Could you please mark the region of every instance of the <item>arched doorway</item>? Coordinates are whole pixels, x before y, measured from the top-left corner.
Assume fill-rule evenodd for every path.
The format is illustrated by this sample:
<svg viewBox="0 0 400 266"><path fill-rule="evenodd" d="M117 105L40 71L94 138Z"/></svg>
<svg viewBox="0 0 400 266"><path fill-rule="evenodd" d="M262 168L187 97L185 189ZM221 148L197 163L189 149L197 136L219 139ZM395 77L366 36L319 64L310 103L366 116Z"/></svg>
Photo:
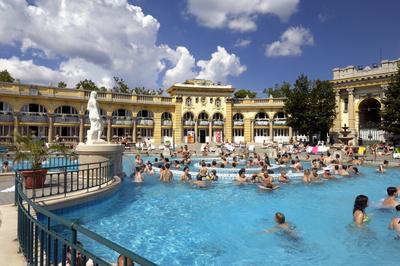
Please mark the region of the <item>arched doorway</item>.
<svg viewBox="0 0 400 266"><path fill-rule="evenodd" d="M379 128L381 121L380 111L381 107L381 103L377 99L373 98L366 98L360 102L358 109L359 115L359 132L360 138L366 141L380 141L384 140L384 132L379 130Z"/></svg>

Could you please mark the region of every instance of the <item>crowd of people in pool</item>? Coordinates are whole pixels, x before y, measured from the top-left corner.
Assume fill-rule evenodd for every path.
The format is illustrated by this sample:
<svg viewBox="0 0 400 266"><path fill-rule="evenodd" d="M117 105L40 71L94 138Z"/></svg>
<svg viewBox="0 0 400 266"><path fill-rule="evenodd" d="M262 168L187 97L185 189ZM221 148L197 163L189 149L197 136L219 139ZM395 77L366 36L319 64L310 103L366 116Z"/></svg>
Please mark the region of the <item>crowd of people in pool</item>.
<svg viewBox="0 0 400 266"><path fill-rule="evenodd" d="M292 182L285 169L288 165L293 173L302 173L302 182L308 183L334 179L339 176L344 177L351 177L360 175L358 167L364 163L362 158L356 155L345 161L339 154L332 155L328 152L312 159L308 154L304 160L310 162L310 168L305 169L302 162L297 155L293 157L292 154L286 152L277 155L273 164L267 154L259 154L255 153L251 156L247 152L235 153L221 152L219 160L212 160L210 164L203 160L198 161L198 174L194 177L191 175L189 166L193 164L191 159L192 153L187 146L183 146L170 158L165 157L161 154L152 161L144 162L140 155L136 155L135 160L135 169L133 177L134 181L139 183L144 182L144 174L153 175L156 173L153 166L159 168L159 180L166 183L172 182L174 174L171 169L181 170L181 174L179 178L179 182L187 182L199 188L206 188L211 184L219 179L217 171L227 167L238 169L234 179L235 184L241 185L248 184L255 184L261 189L272 191L279 188L279 184ZM353 214L354 224L358 226L363 226L369 219L365 212L365 210L368 205L368 199L365 195L360 195L355 199ZM382 203L383 207L393 208L400 212L400 205L396 198L397 198L400 188L392 187L387 188L388 197ZM285 216L281 213L277 213L275 219L280 229L291 230L285 221ZM400 218L393 218L389 227L395 231L400 238ZM380 173L384 173L388 165L388 161L384 160L377 170ZM260 169L259 173L246 174L246 167L256 167ZM277 177L273 177L274 172L271 165L275 165L275 169L280 169ZM227 160L230 156L231 160Z"/></svg>

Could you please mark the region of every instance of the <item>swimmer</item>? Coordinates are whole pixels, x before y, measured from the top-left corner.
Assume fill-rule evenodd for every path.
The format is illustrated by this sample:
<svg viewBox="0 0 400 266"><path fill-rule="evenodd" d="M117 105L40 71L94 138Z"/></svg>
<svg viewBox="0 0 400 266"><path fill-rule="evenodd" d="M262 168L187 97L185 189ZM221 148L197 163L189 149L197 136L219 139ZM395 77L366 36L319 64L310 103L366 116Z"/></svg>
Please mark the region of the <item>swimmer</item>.
<svg viewBox="0 0 400 266"><path fill-rule="evenodd" d="M365 210L368 206L368 197L364 195L358 195L355 200L353 211L353 218L354 224L358 227L362 227L365 223L369 221L369 218L365 212Z"/></svg>
<svg viewBox="0 0 400 266"><path fill-rule="evenodd" d="M286 233L290 233L288 234L293 237L298 238L298 237L294 230L296 228L287 222L286 221L284 213L278 212L276 213L275 214L275 221L277 225L274 227L270 229L265 230L265 232L269 233L273 233L278 231L282 231Z"/></svg>
<svg viewBox="0 0 400 266"><path fill-rule="evenodd" d="M395 187L388 187L387 190L388 197L383 201L382 205L386 207L395 207L399 205L399 203L396 199L398 196L398 189Z"/></svg>
<svg viewBox="0 0 400 266"><path fill-rule="evenodd" d="M347 170L347 166L346 165L342 165L342 166L339 170L339 175L342 176L349 176L349 174Z"/></svg>
<svg viewBox="0 0 400 266"><path fill-rule="evenodd" d="M330 172L330 170L329 169L325 169L323 173L323 177L326 179L333 179L334 177Z"/></svg>
<svg viewBox="0 0 400 266"><path fill-rule="evenodd" d="M152 163L150 162L148 162L145 168L145 173L149 174L150 175L154 175L154 170L152 166Z"/></svg>
<svg viewBox="0 0 400 266"><path fill-rule="evenodd" d="M144 179L142 175L141 168L140 166L136 166L135 170L134 181L136 183L140 183L144 182Z"/></svg>
<svg viewBox="0 0 400 266"><path fill-rule="evenodd" d="M307 170L304 170L303 175L303 182L306 183L310 183L312 181L311 178L312 180L311 175L312 175L309 169L305 169Z"/></svg>
<svg viewBox="0 0 400 266"><path fill-rule="evenodd" d="M170 165L167 163L166 163L163 170L160 174L160 181L165 182L171 182L173 177L173 175L171 171L170 170Z"/></svg>
<svg viewBox="0 0 400 266"><path fill-rule="evenodd" d="M210 176L209 174L210 180L215 181L219 180L218 179L217 173L215 169L212 169L210 172Z"/></svg>
<svg viewBox="0 0 400 266"><path fill-rule="evenodd" d="M400 240L400 217L393 217L389 225L389 229L394 230L396 232L398 240L399 238ZM395 208L397 212L400 212L400 204L395 207Z"/></svg>
<svg viewBox="0 0 400 266"><path fill-rule="evenodd" d="M283 183L287 183L290 182L290 179L287 177L286 172L285 170L282 170L280 176L278 177L278 181Z"/></svg>
<svg viewBox="0 0 400 266"><path fill-rule="evenodd" d="M245 175L245 168L241 168L238 173L238 174L235 179L235 181L239 184L243 184L247 182L248 181L246 176Z"/></svg>
<svg viewBox="0 0 400 266"><path fill-rule="evenodd" d="M191 174L189 172L189 167L185 166L183 170L183 172L181 176L180 177L180 181L184 182L188 181L192 179Z"/></svg>
<svg viewBox="0 0 400 266"><path fill-rule="evenodd" d="M387 167L389 162L386 160L385 161L384 159L383 164L379 165L378 169L376 170L380 173L384 173L385 172L385 168Z"/></svg>

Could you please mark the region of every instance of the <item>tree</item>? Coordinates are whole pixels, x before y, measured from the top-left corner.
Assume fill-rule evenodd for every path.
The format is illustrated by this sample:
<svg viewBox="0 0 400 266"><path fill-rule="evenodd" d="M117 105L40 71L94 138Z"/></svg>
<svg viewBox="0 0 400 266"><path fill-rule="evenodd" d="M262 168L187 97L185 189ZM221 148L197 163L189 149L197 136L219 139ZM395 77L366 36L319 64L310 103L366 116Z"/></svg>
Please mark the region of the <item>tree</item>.
<svg viewBox="0 0 400 266"><path fill-rule="evenodd" d="M76 89L80 89L94 91L99 91L99 89L95 83L91 80L86 79L82 81L81 81L75 85Z"/></svg>
<svg viewBox="0 0 400 266"><path fill-rule="evenodd" d="M60 81L57 86L59 88L66 88L67 86L67 85L64 81Z"/></svg>
<svg viewBox="0 0 400 266"><path fill-rule="evenodd" d="M10 74L7 70L2 70L4 71L0 71L0 82L4 82L13 83L15 80Z"/></svg>
<svg viewBox="0 0 400 266"><path fill-rule="evenodd" d="M113 77L115 84L113 88L113 91L121 93L131 93L131 90L123 79L115 76L116 77Z"/></svg>
<svg viewBox="0 0 400 266"><path fill-rule="evenodd" d="M237 98L247 98L245 97L251 98L255 98L257 94L257 93L250 90L242 89L239 90L234 93L234 97Z"/></svg>
<svg viewBox="0 0 400 266"><path fill-rule="evenodd" d="M400 67L398 71L392 78L386 91L385 92L385 96L382 101L384 108L381 114L382 119L381 128L382 129L390 133L396 134L400 134L400 75Z"/></svg>
<svg viewBox="0 0 400 266"><path fill-rule="evenodd" d="M160 88L157 90L146 89L145 87L135 87L132 91L132 93L139 95L161 95L163 93L163 89Z"/></svg>
<svg viewBox="0 0 400 266"><path fill-rule="evenodd" d="M285 97L285 90L289 89L290 88L290 84L287 82L285 82L281 85L277 84L276 83L274 87L272 87L264 89L263 93L267 95L268 97L279 98Z"/></svg>
<svg viewBox="0 0 400 266"><path fill-rule="evenodd" d="M331 84L329 81L322 81L318 80L314 81L310 81L306 76L302 75L297 80L292 88L286 86L282 86L287 100L286 99L284 110L288 114L287 124L294 129L299 131L302 134L308 135L310 140L315 133L320 133L322 140L326 140L326 136L333 123L336 113L335 93Z"/></svg>

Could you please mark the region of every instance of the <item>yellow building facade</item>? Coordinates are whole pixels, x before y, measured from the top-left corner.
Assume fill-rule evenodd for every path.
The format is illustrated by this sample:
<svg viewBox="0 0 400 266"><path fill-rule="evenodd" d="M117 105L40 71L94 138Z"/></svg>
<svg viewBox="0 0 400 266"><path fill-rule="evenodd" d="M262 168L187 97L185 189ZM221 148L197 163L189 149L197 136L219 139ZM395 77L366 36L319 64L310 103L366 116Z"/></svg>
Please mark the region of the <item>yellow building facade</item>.
<svg viewBox="0 0 400 266"><path fill-rule="evenodd" d="M388 137L385 132L379 129L379 125L381 121L379 112L383 109L382 100L384 97L384 93L391 79L398 71L400 64L400 59L390 61L384 60L371 66L350 66L343 68L334 68L332 81L336 95L336 111L337 115L332 129L332 133L337 136L344 125L348 126L352 136L356 139L361 139L364 141L385 141Z"/></svg>
<svg viewBox="0 0 400 266"><path fill-rule="evenodd" d="M293 133L291 129L286 126L286 117L283 111L284 99L273 98L261 99L235 99L231 96L235 89L229 85L214 84L205 80L189 80L184 83L177 83L167 90L170 96L156 96L125 94L110 92L98 92L98 100L105 127L102 138L109 142L117 142L124 138L133 143L141 142L144 138L148 139L156 145L162 144L168 141L178 144L190 143L221 142L225 141L236 142L251 142L260 143L273 141L280 142L288 142ZM16 132L26 135L32 134L49 142L53 142L57 134L63 142L76 144L85 141L86 133L90 125L86 109L90 91L74 89L49 87L35 85L14 83L0 83L0 143L12 143Z"/></svg>
<svg viewBox="0 0 400 266"><path fill-rule="evenodd" d="M125 137L129 143L137 143L146 138L157 146L168 141L174 144L216 142L227 141L237 143L288 143L291 137L305 138L286 125L286 115L283 111L285 98L275 98L235 99L233 95L235 88L230 85L215 84L210 81L194 79L181 83L176 83L166 91L170 96L157 96L126 94L111 92L98 92L98 100L104 124L103 139L109 142L118 142ZM13 143L16 131L23 135L32 134L51 143L58 134L63 142L74 144L86 141L86 132L90 126L86 106L91 92L77 89L59 88L17 83L0 83L0 144ZM335 136L339 135L343 125L349 126L353 137L365 140L380 141L386 138L385 133L378 129L380 118L379 113L382 108L381 100L392 76L396 73L400 63L400 59L391 61L385 60L376 65L365 67L334 68L332 83L336 92L336 118L331 132Z"/></svg>

